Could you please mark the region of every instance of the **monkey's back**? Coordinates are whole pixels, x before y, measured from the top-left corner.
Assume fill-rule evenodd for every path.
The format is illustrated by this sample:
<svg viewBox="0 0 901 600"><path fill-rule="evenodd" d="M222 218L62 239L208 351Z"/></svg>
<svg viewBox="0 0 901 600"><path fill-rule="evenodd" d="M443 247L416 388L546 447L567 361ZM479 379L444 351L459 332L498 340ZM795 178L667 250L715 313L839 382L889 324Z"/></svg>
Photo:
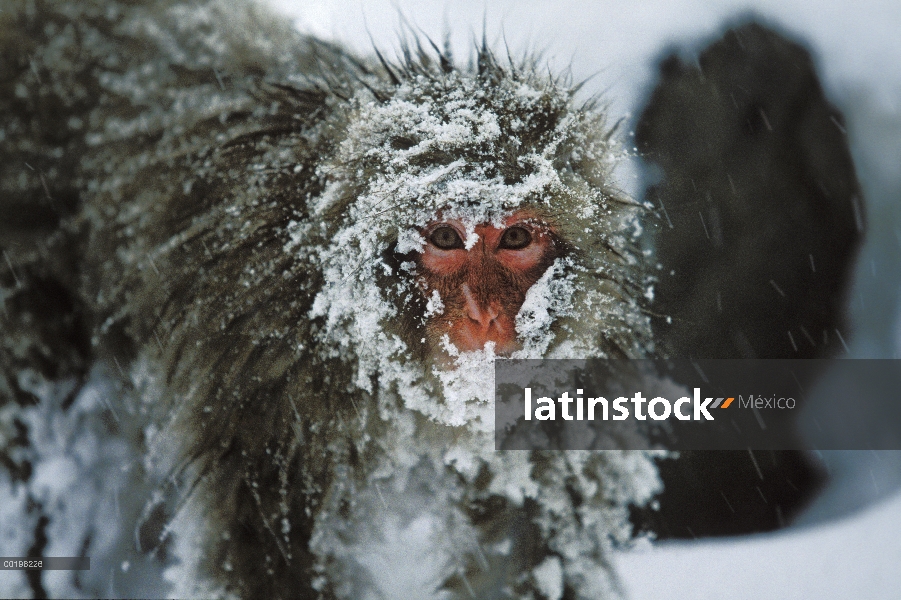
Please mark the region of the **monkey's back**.
<svg viewBox="0 0 901 600"><path fill-rule="evenodd" d="M311 338L308 314L318 276L301 252L286 251L283 232L290 222L308 222L306 200L320 190L322 176L315 167L334 136L322 135L330 110L328 89L349 81L355 68L341 51L301 35L254 4L218 2L191 4L163 0L155 2L5 2L0 13L0 215L0 244L11 267L0 282L11 299L0 319L4 331L0 404L31 402L16 381L24 370L35 370L51 381L72 374L83 384L93 363L106 360L129 371L127 380L144 367L158 384L153 415L168 415L157 440L148 434L142 442L149 447L177 441L180 462L166 485L191 487L200 481L218 530L206 534L248 551L227 556L211 543L207 561L236 570L238 580L272 582L271 572L285 567L260 544L294 559L293 566L304 569L309 523L303 523L309 489L254 495L249 488L276 486L290 468L324 481L330 463L321 452L298 453L295 431L298 407L284 404L283 397L322 397L331 385L327 368L315 370L301 341ZM292 534L269 532L269 515L283 513L282 502L297 516ZM326 407L300 406L306 425L320 418ZM323 448L328 442L310 431L299 436L308 446ZM311 577L300 577L300 588L269 590L274 594L302 594ZM141 398L130 418L151 420ZM149 537L150 545L164 546L163 532ZM231 590L241 594L267 593L263 588Z"/></svg>

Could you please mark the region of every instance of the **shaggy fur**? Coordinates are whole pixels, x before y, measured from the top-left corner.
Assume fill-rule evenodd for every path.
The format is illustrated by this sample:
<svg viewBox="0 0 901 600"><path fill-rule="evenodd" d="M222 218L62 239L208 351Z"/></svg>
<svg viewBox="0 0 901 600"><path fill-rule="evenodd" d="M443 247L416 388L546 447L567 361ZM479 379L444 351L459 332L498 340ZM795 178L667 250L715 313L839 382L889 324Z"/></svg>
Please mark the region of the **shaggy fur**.
<svg viewBox="0 0 901 600"><path fill-rule="evenodd" d="M490 373L490 357L459 357L459 371L436 369L420 344L428 319L408 257L417 247L416 229L440 214L490 222L525 206L555 225L568 250L547 272L517 319L526 356L645 356L650 328L638 305L645 284L633 245L638 208L609 183L616 150L595 106L578 106L566 81L550 79L531 65L502 64L483 46L470 69L455 67L447 53L414 47L400 64L368 63L292 30L251 3L14 1L0 10L0 115L0 212L21 215L0 230L11 269L3 274L5 332L2 401L6 407L26 406L20 374L27 369L53 381L71 375L83 383L92 365L103 364L126 383L118 410L142 425L128 442L140 449L147 475L163 473L134 530L142 550L164 558L176 554L179 518L199 521L195 572L181 555L191 585L174 593L297 598L365 597L380 585L364 561L388 535L371 524L384 517L405 527L429 522L441 555L429 597L542 597L595 598L619 594L606 562L612 544L629 540L628 504L647 502L657 487L655 470L648 454L496 454L491 447L489 389L473 376ZM47 296L57 304L37 307L28 299Z"/></svg>

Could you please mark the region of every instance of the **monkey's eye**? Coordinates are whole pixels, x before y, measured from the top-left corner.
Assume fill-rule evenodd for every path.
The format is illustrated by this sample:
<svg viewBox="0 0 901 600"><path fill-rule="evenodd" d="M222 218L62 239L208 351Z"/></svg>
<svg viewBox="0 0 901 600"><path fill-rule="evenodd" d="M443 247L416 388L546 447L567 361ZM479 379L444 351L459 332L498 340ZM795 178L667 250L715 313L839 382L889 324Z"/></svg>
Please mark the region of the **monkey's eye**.
<svg viewBox="0 0 901 600"><path fill-rule="evenodd" d="M447 250L464 248L463 242L455 229L449 226L440 226L433 231L428 240L434 245L440 249Z"/></svg>
<svg viewBox="0 0 901 600"><path fill-rule="evenodd" d="M517 250L522 249L529 245L532 241L532 235L528 230L522 227L509 227L504 233L501 239L499 247L502 249Z"/></svg>

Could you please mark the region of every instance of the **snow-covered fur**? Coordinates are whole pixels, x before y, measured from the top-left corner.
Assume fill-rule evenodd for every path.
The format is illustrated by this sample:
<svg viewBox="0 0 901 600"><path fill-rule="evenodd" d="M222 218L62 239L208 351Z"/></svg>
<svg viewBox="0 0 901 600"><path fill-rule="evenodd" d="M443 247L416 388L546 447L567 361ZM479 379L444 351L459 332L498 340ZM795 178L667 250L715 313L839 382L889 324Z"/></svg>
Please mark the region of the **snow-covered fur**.
<svg viewBox="0 0 901 600"><path fill-rule="evenodd" d="M503 64L482 46L469 67L454 66L448 52L424 51L416 40L398 64L368 63L296 32L252 3L225 2L15 1L2 4L0 83L0 210L15 206L34 211L66 198L66 208L39 227L0 230L9 267L1 282L6 305L2 339L4 387L0 387L0 491L4 529L21 513L34 530L64 537L109 576L34 583L66 595L124 594L153 589L165 595L327 598L611 598L619 595L608 554L631 537L628 505L647 503L660 486L648 452L495 452L493 441L493 349L460 353L447 342L454 366L433 360L421 350L425 319L441 310L441 300L421 298L410 253L423 247L419 229L440 215L467 223L473 244L476 223L499 221L525 207L554 225L567 245L564 253L530 290L516 321L523 357L645 357L650 343L648 323L639 306L646 284L634 245L641 209L616 190L610 174L619 152L596 106L577 102L572 86L528 62ZM71 507L94 494L116 497L116 511L64 531L54 524L89 510ZM37 316L25 300L49 280L68 301ZM70 324L65 337L33 326L42 319ZM64 482L52 481L53 468L74 474ZM36 461L36 472L13 467Z"/></svg>

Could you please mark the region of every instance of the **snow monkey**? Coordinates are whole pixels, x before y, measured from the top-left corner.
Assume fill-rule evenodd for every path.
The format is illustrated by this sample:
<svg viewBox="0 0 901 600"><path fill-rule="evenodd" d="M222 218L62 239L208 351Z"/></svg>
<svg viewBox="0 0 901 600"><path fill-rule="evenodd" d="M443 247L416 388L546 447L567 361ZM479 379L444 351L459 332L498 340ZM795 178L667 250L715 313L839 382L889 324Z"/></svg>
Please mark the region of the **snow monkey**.
<svg viewBox="0 0 901 600"><path fill-rule="evenodd" d="M630 540L629 506L647 504L660 487L651 452L494 452L492 361L496 357L644 357L651 351L649 320L641 308L647 282L637 242L641 207L618 190L610 173L620 152L597 106L576 99L573 85L531 61L499 60L483 43L466 67L425 38L409 42L398 62L362 60L295 31L254 3L234 2L5 1L0 12L0 212L19 216L0 231L5 263L2 373L4 492L34 518L34 540L22 540L23 553L69 547L101 566L68 580L30 577L32 593L302 598L613 598L621 595L608 563L612 547ZM44 427L34 403L69 414L78 431ZM50 455L68 466L70 479L31 475Z"/></svg>
<svg viewBox="0 0 901 600"><path fill-rule="evenodd" d="M751 467L746 456L685 457L661 464L669 487L658 511L640 512L662 488L653 452L494 452L492 364L496 357L647 357L656 352L698 356L825 356L834 350L842 284L861 228L860 206L847 202L858 190L837 114L825 101L804 50L755 25L732 32L700 56L697 69L671 58L662 64L661 82L635 131L638 144L664 175L649 197L669 210L654 214L619 191L610 172L621 152L597 104L577 99L575 86L531 60L500 59L482 43L467 67L424 37L411 36L397 61L363 59L305 35L250 1L0 0L0 507L0 532L7 555L90 555L93 570L0 581L2 595L452 599L461 598L601 599L621 597L609 560L612 549L633 537L630 515L669 535L745 532L782 516L777 504L752 518L723 513L721 490L762 491L733 474ZM657 257L638 249L643 231L654 230ZM814 323L830 335L797 348ZM798 261L812 270L791 284Z"/></svg>

